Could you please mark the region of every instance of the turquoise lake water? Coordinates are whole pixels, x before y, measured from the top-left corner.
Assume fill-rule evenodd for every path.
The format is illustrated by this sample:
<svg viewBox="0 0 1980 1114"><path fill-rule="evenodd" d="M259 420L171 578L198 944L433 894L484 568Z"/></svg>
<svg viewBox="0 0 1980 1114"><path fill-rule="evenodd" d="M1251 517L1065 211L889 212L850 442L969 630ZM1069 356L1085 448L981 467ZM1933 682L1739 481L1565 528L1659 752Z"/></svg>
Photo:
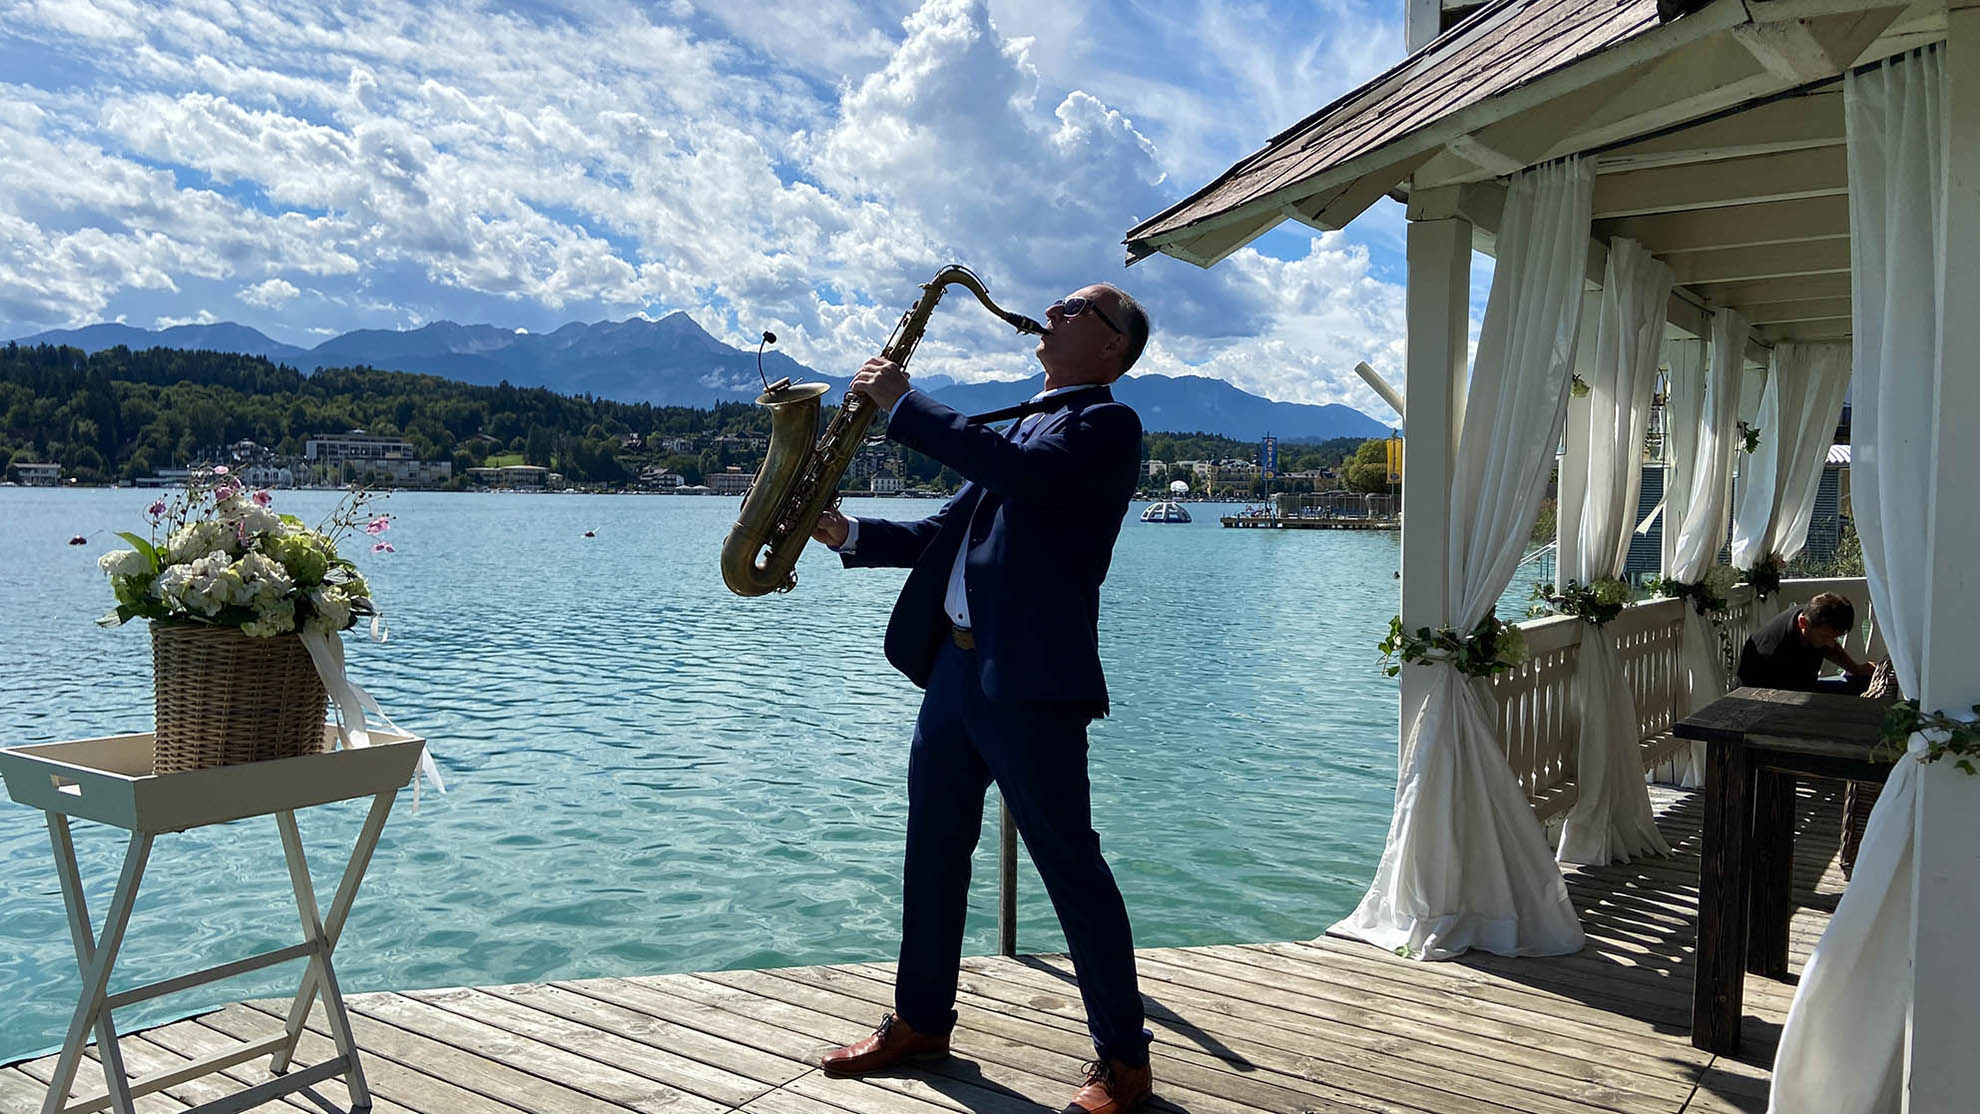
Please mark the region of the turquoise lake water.
<svg viewBox="0 0 1980 1114"><path fill-rule="evenodd" d="M351 673L407 728L429 737L452 792L395 809L336 957L347 992L894 958L907 744L920 693L884 663L880 635L905 572L848 569L814 546L792 595L744 601L722 587L716 557L736 499L631 496L403 494L390 498L395 554L358 556L391 623L386 644L347 634ZM1222 530L1216 505L1195 504L1193 525L1126 525L1105 591L1101 641L1115 712L1092 727L1094 816L1142 947L1311 938L1352 908L1372 875L1392 807L1397 696L1373 649L1397 607L1397 534ZM150 729L150 674L145 628L96 628L110 595L94 559L139 523L150 492L0 489L0 746ZM159 839L118 971L122 987L295 942L299 932L273 819L262 818ZM79 984L41 812L0 801L0 1063L59 1045ZM293 992L295 964L119 1013L122 1028L245 997ZM356 801L301 815L321 898L326 902L364 811ZM76 837L93 912L102 915L123 851L123 832L83 823ZM978 854L967 950L995 950L995 811ZM1021 872L1020 950L1064 948L1047 899L1028 863ZM935 501L850 500L851 514L905 518L933 513ZM278 492L277 507L315 521L335 493Z"/></svg>

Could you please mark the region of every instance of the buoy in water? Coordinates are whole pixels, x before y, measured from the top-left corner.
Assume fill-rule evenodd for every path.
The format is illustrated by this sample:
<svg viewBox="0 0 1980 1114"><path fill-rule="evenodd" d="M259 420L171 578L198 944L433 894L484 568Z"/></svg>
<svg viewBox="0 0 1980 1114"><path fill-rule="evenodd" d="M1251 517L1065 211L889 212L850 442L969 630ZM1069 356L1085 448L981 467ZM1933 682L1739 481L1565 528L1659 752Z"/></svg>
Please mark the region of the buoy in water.
<svg viewBox="0 0 1980 1114"><path fill-rule="evenodd" d="M592 538L596 536L594 531L588 530L584 532L584 537L588 538Z"/></svg>
<svg viewBox="0 0 1980 1114"><path fill-rule="evenodd" d="M69 540L67 544L74 546L88 545L88 538L82 535L74 535Z"/></svg>

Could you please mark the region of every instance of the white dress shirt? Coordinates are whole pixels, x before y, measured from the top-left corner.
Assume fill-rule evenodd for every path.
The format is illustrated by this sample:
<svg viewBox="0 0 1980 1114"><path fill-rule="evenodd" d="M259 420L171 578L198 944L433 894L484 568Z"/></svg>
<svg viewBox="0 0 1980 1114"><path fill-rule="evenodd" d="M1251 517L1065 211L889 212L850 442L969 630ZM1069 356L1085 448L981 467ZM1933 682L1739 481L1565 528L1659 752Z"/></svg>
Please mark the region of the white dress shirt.
<svg viewBox="0 0 1980 1114"><path fill-rule="evenodd" d="M950 571L944 604L947 615L957 627L966 628L971 626L965 579L966 559L975 512L973 508L971 521L965 528L964 540L958 551ZM837 553L852 553L856 547L859 520L852 516L846 516L848 531L845 543L832 549ZM1038 392L1030 401L1036 401L1076 390L1085 389L1088 383ZM1020 421L1020 427L1044 415L1032 413ZM898 399L889 413L890 420L900 404Z"/></svg>

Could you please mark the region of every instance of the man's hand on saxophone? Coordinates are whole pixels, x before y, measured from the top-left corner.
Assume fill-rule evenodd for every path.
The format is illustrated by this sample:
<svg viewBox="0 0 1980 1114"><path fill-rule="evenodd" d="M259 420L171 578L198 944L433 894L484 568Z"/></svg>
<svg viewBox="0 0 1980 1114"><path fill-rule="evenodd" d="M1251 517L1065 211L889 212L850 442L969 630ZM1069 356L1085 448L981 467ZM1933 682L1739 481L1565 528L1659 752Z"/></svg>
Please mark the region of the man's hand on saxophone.
<svg viewBox="0 0 1980 1114"><path fill-rule="evenodd" d="M855 375L848 391L864 395L876 405L882 415L890 413L897 402L910 388L909 377L899 365L884 357L876 356L869 359Z"/></svg>
<svg viewBox="0 0 1980 1114"><path fill-rule="evenodd" d="M845 544L849 533L848 519L838 510L828 507L822 511L812 532L813 539L835 549Z"/></svg>

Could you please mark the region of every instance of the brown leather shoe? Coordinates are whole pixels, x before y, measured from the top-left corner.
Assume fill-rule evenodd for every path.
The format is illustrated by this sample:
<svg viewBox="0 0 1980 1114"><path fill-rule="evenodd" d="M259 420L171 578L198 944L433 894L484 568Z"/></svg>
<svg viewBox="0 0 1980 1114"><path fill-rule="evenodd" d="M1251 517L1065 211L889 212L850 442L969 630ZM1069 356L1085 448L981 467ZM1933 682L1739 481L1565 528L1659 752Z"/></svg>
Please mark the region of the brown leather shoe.
<svg viewBox="0 0 1980 1114"><path fill-rule="evenodd" d="M1136 1109L1152 1095L1152 1068L1148 1065L1132 1067L1119 1060L1097 1060L1085 1064L1085 1083L1062 1114L1123 1114Z"/></svg>
<svg viewBox="0 0 1980 1114"><path fill-rule="evenodd" d="M860 1075L885 1069L901 1063L937 1059L949 1053L949 1035L934 1036L920 1033L889 1011L874 1033L853 1044L828 1051L821 1058L820 1065L826 1072L838 1075Z"/></svg>

